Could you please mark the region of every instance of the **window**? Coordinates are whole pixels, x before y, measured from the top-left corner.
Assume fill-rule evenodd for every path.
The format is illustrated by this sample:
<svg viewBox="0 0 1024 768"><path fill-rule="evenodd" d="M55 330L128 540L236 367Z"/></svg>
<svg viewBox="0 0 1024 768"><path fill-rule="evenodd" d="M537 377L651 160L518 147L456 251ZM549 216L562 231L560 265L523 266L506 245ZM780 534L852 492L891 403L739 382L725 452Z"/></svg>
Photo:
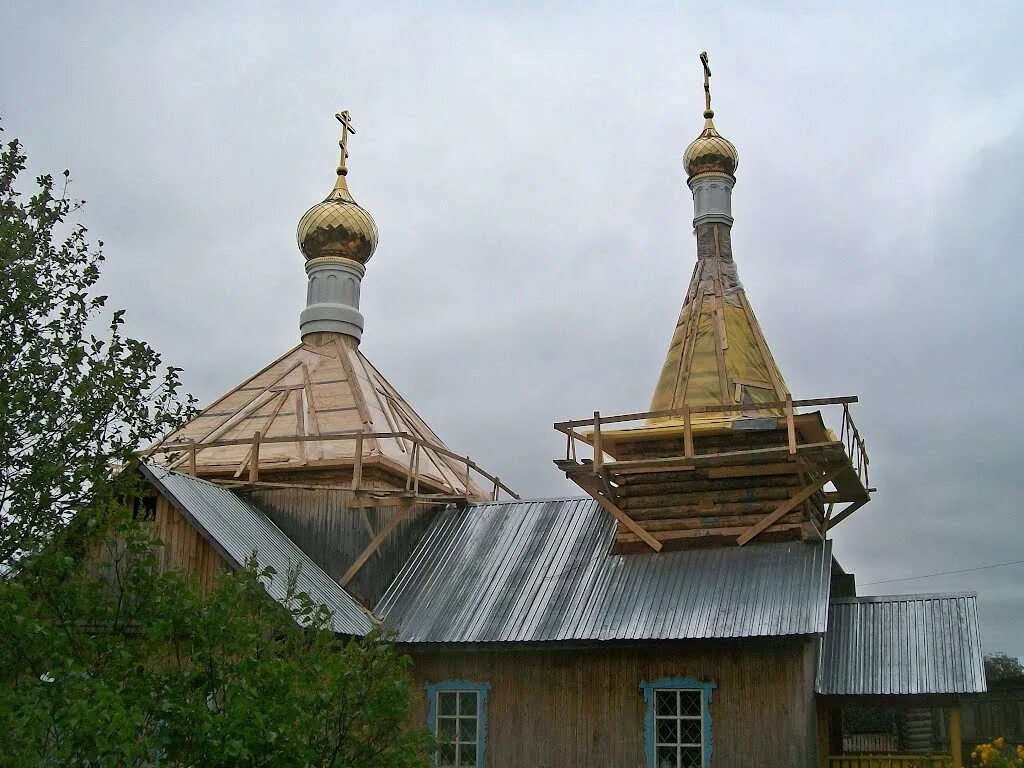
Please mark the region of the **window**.
<svg viewBox="0 0 1024 768"><path fill-rule="evenodd" d="M716 684L687 679L663 679L641 685L646 705L645 732L645 748L648 768L709 768L712 744L711 733L710 699Z"/></svg>
<svg viewBox="0 0 1024 768"><path fill-rule="evenodd" d="M463 681L447 681L426 687L429 705L428 726L434 735L437 743L434 765L438 768L480 768L483 764L486 729L486 700L490 685Z"/></svg>

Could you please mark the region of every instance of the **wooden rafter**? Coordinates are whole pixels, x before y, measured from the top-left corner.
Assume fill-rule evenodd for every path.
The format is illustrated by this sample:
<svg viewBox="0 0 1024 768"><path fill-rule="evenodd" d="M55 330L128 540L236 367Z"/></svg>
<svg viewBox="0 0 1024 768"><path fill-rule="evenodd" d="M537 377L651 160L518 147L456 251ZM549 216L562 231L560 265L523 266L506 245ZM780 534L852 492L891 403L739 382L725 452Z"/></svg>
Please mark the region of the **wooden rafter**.
<svg viewBox="0 0 1024 768"><path fill-rule="evenodd" d="M288 391L284 390L279 393L280 396L274 408L260 431L264 435L268 435L271 426L287 400ZM250 448L245 455L234 475L236 478L241 476L252 459L252 448Z"/></svg>
<svg viewBox="0 0 1024 768"><path fill-rule="evenodd" d="M413 507L413 500L402 502L392 519L373 537L367 546L353 562L340 579L339 583L343 588L352 580L367 561L379 548L405 518Z"/></svg>
<svg viewBox="0 0 1024 768"><path fill-rule="evenodd" d="M632 518L620 509L616 505L599 493L595 493L591 492L590 495L604 508L611 514L630 531L636 535L644 542L650 546L655 552L659 552L663 547L660 541L649 533Z"/></svg>
<svg viewBox="0 0 1024 768"><path fill-rule="evenodd" d="M784 515L804 502L841 472L846 467L838 467L827 473L819 479L806 486L799 492L774 510L748 529L737 538L737 544L743 546L784 516Z"/></svg>
<svg viewBox="0 0 1024 768"><path fill-rule="evenodd" d="M864 499L852 503L839 512L836 516L828 518L826 530L830 530L836 525L844 520L867 503L868 499Z"/></svg>

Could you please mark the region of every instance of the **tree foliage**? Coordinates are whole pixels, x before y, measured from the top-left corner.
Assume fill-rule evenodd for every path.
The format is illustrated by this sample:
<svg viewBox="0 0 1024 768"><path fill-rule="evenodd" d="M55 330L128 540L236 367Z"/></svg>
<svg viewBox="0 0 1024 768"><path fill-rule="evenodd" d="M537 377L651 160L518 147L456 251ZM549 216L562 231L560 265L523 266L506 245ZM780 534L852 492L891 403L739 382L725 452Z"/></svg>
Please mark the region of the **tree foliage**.
<svg viewBox="0 0 1024 768"><path fill-rule="evenodd" d="M273 574L250 567L236 574L226 574L206 593L182 573L159 571L149 535L139 523L126 519L103 541L94 574L80 567L59 549L26 558L18 579L0 584L0 625L8 629L0 650L0 760L9 766L77 765L84 766L321 766L363 768L426 766L426 732L404 730L412 693L408 659L379 637L342 642L330 631L330 614L292 586L284 607L268 598L260 582Z"/></svg>
<svg viewBox="0 0 1024 768"><path fill-rule="evenodd" d="M996 652L985 656L984 662L986 678L989 683L1007 681L1018 681L1024 684L1024 668L1018 658L1009 656L1002 652Z"/></svg>
<svg viewBox="0 0 1024 768"><path fill-rule="evenodd" d="M255 557L248 567L202 587L188 574L159 568L158 548L147 523L134 519L125 500L141 492L133 450L181 422L194 402L180 400L177 368L160 369L160 358L146 343L124 337L122 312L113 312L100 339L89 330L103 325L105 298L93 295L102 259L100 248L88 244L84 227L69 221L82 207L68 198L66 181L59 193L51 176L39 176L34 193L26 199L16 189L27 160L17 140L0 150L0 252L7 289L0 302L0 616L0 766L322 766L326 768L410 768L427 765L425 732L405 728L413 693L408 660L381 636L345 641L334 635L329 612L292 587L282 604L267 596Z"/></svg>
<svg viewBox="0 0 1024 768"><path fill-rule="evenodd" d="M133 450L169 429L191 411L192 401L179 400L179 368L161 368L160 356L147 344L123 334L123 310L104 318L106 297L94 293L103 259L101 242L91 246L85 226L74 220L84 203L68 197L68 171L59 186L51 175L38 176L34 192L26 198L16 186L26 167L26 157L17 139L0 149L0 254L5 286L0 297L0 475L0 567L9 567L22 553L37 547L62 528L76 511L109 501L121 495L120 476L110 470L131 460Z"/></svg>

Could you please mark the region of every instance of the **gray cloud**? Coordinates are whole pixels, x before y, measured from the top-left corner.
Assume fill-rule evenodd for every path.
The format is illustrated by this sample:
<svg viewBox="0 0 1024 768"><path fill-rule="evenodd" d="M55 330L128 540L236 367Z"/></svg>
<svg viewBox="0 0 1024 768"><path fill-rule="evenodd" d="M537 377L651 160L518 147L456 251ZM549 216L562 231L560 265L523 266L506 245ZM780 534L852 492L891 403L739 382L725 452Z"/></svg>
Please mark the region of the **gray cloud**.
<svg viewBox="0 0 1024 768"><path fill-rule="evenodd" d="M741 150L734 244L742 278L788 382L798 396L861 394L855 413L872 450L877 499L835 531L837 553L863 582L1018 559L1024 543L1015 464L1022 452L1021 223L1024 82L1019 65L1020 8L1013 3L959 6L687 5L535 5L523 10L455 4L397 4L377 9L236 4L186 8L133 4L41 6L25 2L5 5L6 44L0 54L0 109L7 134L25 139L36 171L72 168L76 193L88 199L87 224L108 243L105 285L114 305L128 307L131 330L155 344L205 402L295 343L305 281L293 236L296 219L332 184L336 108L349 107L359 130L352 143L350 187L381 228L381 243L364 283L365 352L456 450L472 453L529 496L575 492L549 462L563 449L550 423L564 418L647 407L695 254L679 155L700 127L699 49L711 50L718 126ZM979 590L986 647L1024 655L1024 566L865 588L878 591Z"/></svg>

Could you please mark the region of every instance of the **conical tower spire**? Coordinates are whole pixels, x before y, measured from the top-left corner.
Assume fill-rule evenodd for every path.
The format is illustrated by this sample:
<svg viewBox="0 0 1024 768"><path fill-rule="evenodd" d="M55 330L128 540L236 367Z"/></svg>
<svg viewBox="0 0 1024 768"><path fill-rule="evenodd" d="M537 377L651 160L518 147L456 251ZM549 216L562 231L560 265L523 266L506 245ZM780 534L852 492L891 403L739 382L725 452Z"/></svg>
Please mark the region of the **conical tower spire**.
<svg viewBox="0 0 1024 768"><path fill-rule="evenodd" d="M365 321L359 310L360 287L366 264L376 248L378 236L376 225L368 212L356 203L347 186L348 139L355 131L347 109L334 115L343 128L339 142L340 156L335 186L324 200L310 208L300 219L297 230L298 245L306 260L305 268L308 276L307 305L300 318L300 333L303 338L316 333L335 333L351 338L356 344L360 340Z"/></svg>
<svg viewBox="0 0 1024 768"><path fill-rule="evenodd" d="M651 405L651 411L720 404L771 402L785 400L789 391L768 347L738 276L731 245L732 210L731 199L739 159L736 147L716 130L711 104L709 59L705 51L700 57L704 72L705 105L703 130L684 152L684 166L694 202L693 226L697 241L697 260ZM740 416L735 411L725 418Z"/></svg>

